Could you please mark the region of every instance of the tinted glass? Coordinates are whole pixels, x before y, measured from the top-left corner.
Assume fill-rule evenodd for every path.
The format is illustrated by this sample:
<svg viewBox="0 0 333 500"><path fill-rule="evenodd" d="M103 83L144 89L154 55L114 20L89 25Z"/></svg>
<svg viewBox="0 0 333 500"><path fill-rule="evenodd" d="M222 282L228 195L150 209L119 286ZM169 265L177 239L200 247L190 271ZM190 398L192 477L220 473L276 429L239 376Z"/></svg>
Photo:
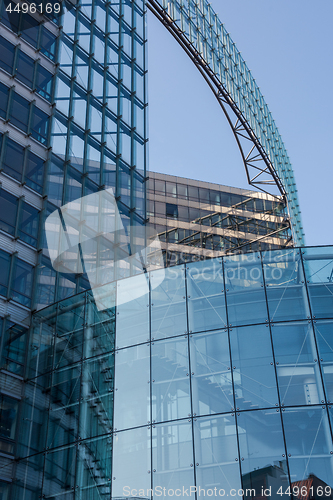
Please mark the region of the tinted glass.
<svg viewBox="0 0 333 500"><path fill-rule="evenodd" d="M46 144L48 137L49 120L49 116L42 112L39 108L35 107L32 119L31 131L34 138L43 144Z"/></svg>
<svg viewBox="0 0 333 500"><path fill-rule="evenodd" d="M37 241L39 222L39 214L38 210L24 202L22 205L20 217L20 226L19 235L21 239L32 246L37 247Z"/></svg>
<svg viewBox="0 0 333 500"><path fill-rule="evenodd" d="M27 14L26 14L22 16L21 25L22 38L32 45L32 46L37 47L37 43L39 30L39 25L38 21L34 18Z"/></svg>
<svg viewBox="0 0 333 500"><path fill-rule="evenodd" d="M24 158L24 151L23 147L11 140L7 138L5 145L5 150L3 164L4 171L11 176L18 180L22 179L23 164Z"/></svg>
<svg viewBox="0 0 333 500"><path fill-rule="evenodd" d="M0 83L0 115L2 118L6 118L8 101L8 87Z"/></svg>
<svg viewBox="0 0 333 500"><path fill-rule="evenodd" d="M56 59L55 58L56 46L56 36L54 35L43 26L42 25L41 43L40 41L41 52L45 55L52 60Z"/></svg>
<svg viewBox="0 0 333 500"><path fill-rule="evenodd" d="M10 261L10 255L4 251L0 250L0 294L6 296L7 294L8 279L9 275Z"/></svg>
<svg viewBox="0 0 333 500"><path fill-rule="evenodd" d="M198 334L190 336L191 381L192 393L192 402L194 415L206 415L231 411L234 407L230 357L228 335L228 331L220 331L215 333Z"/></svg>
<svg viewBox="0 0 333 500"><path fill-rule="evenodd" d="M21 130L27 132L28 128L29 114L29 108L30 110L29 102L16 93L14 91L12 98L11 105L10 118L11 122Z"/></svg>
<svg viewBox="0 0 333 500"><path fill-rule="evenodd" d="M37 91L40 95L49 101L51 101L52 83L52 79L53 77L51 73L41 66L38 67L37 78L36 83Z"/></svg>
<svg viewBox="0 0 333 500"><path fill-rule="evenodd" d="M42 195L43 188L44 172L44 160L29 151L27 157L27 161L25 169L25 180L27 185Z"/></svg>
<svg viewBox="0 0 333 500"><path fill-rule="evenodd" d="M19 51L15 71L17 79L28 86L28 87L32 88L33 83L34 69L34 61L22 51Z"/></svg>
<svg viewBox="0 0 333 500"><path fill-rule="evenodd" d="M15 225L17 213L17 198L12 195L4 190L0 190L0 229L5 231L14 236L15 230Z"/></svg>
<svg viewBox="0 0 333 500"><path fill-rule="evenodd" d="M33 281L33 266L27 263L20 260L16 258L13 272L12 295L13 299L28 307L31 305L32 279Z"/></svg>
<svg viewBox="0 0 333 500"><path fill-rule="evenodd" d="M317 321L314 325L316 339L319 353L320 363L321 365L326 393L326 398L328 402L333 402L333 372L332 368L333 360L333 321Z"/></svg>
<svg viewBox="0 0 333 500"><path fill-rule="evenodd" d="M9 73L12 74L14 58L14 45L13 45L4 38L0 36L0 67Z"/></svg>

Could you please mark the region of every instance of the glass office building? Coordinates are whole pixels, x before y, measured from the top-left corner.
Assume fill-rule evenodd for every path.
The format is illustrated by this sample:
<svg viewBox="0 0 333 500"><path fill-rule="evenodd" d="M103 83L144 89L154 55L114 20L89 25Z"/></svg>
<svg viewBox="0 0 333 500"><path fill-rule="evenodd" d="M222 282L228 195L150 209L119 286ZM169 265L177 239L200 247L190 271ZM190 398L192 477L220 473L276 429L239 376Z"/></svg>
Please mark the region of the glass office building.
<svg viewBox="0 0 333 500"><path fill-rule="evenodd" d="M76 499L157 497L242 496L259 499L266 495L273 498L291 498L291 490L297 498L332 498L333 476L332 408L333 390L332 283L333 247L320 247L248 253L186 264L155 271L148 276L151 291L131 300L127 295L140 287L140 276L119 280L109 294L110 308L97 312L91 292L87 291L43 309L35 315L29 343L25 395L18 413L16 400L6 395L1 432L16 437L17 461L0 469L9 481L2 484L3 498L57 498ZM155 288L159 273L163 273L163 281Z"/></svg>
<svg viewBox="0 0 333 500"><path fill-rule="evenodd" d="M242 489L251 491L244 498L291 497L290 486L298 499L331 498L333 458L332 431L332 310L333 248L302 248L303 237L293 173L283 142L261 93L243 59L210 5L204 0L81 0L75 4L62 1L60 13L46 16L11 8L9 0L0 2L0 500L150 498L157 496L242 496ZM250 192L152 174L147 192L146 73L146 8L150 8L193 60L213 89L233 128L250 184L258 192ZM84 272L60 273L51 266L44 228L48 215L57 213L64 224L67 204L112 189L123 226L130 236L147 223L147 213L158 231L166 252L177 256L166 260L167 265L182 262L180 246L186 238L186 253L200 259L145 273L110 282L104 290L104 308L98 307ZM237 254L224 255L237 248Z"/></svg>

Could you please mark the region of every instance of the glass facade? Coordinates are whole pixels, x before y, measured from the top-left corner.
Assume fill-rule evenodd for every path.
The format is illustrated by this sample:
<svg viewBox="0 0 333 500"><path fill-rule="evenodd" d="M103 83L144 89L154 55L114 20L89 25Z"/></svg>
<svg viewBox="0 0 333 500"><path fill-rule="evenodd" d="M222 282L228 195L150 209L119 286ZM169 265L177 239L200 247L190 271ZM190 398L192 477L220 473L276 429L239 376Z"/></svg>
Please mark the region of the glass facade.
<svg viewBox="0 0 333 500"><path fill-rule="evenodd" d="M262 490L269 490L272 498L290 498L304 487L302 497L333 498L332 383L333 315L330 272L333 267L333 247L320 247L248 253L187 264L150 272L150 291L137 298L132 295L138 276L114 282L113 307L98 312L90 290L64 300L35 313L28 343L24 395L21 402L6 396L1 401L1 410L4 414L0 442L3 450L13 448L18 459L12 484L3 483L4 499L21 498L23 491L29 491L29 497L81 499L166 496L196 497L203 496L228 496L263 498ZM8 370L21 370L26 334L9 324L2 328ZM157 286L153 286L162 271L165 277Z"/></svg>

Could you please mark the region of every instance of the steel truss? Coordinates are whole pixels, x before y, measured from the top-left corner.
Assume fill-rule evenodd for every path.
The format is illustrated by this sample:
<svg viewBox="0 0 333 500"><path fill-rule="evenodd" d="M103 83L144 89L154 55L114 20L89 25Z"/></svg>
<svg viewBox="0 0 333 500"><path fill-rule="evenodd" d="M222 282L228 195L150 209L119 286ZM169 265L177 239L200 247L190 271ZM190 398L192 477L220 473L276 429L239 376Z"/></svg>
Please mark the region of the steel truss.
<svg viewBox="0 0 333 500"><path fill-rule="evenodd" d="M245 167L248 183L256 189L267 193L283 202L291 219L291 225L293 232L294 244L303 245L303 235L295 186L292 170L284 146L276 128L272 124L271 117L266 116L270 135L266 137L266 130L258 135L262 123L259 119L253 127L253 122L247 114L257 115L251 108L253 104L247 104L242 111L235 97L235 93L241 94L244 100L249 93L248 86L252 85L251 95L259 90L247 68L246 71L252 80L245 90L240 86L239 75L235 74L229 75L227 66L218 72L207 55L207 50L203 46L203 42L199 43L199 32L205 44L212 43L212 35L202 34L203 19L207 24L207 18L212 15L212 9L205 0L147 0L147 7L174 37L185 52L191 59L213 92L226 117L235 137ZM187 23L196 25L197 32L191 40L190 28L183 29L184 21L183 17ZM196 15L191 17L185 7L186 1L195 8ZM258 116L265 108L265 114L269 112L260 93L261 105L258 109ZM245 64L238 52L239 64ZM221 76L223 72L227 75L223 83ZM200 9L206 9L206 14L202 13ZM214 22L219 21L215 13ZM215 51L209 46L211 52ZM238 63L232 62L237 67ZM201 51L197 50L200 45ZM277 143L272 146L273 141Z"/></svg>

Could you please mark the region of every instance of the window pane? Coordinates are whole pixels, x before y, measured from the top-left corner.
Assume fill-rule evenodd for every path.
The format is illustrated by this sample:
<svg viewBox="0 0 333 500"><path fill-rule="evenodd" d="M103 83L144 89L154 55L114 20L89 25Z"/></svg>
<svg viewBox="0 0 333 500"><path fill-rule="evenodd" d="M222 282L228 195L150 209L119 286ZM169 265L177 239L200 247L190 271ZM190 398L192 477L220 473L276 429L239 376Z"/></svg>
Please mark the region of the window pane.
<svg viewBox="0 0 333 500"><path fill-rule="evenodd" d="M271 321L277 321L292 319L306 319L310 314L304 280L303 270L299 250L289 249L291 250L281 250L269 252L264 256L263 261L269 311Z"/></svg>
<svg viewBox="0 0 333 500"><path fill-rule="evenodd" d="M27 132L28 128L29 114L29 108L30 110L29 102L18 94L14 92L12 98L10 115L10 119L12 123L22 131Z"/></svg>
<svg viewBox="0 0 333 500"><path fill-rule="evenodd" d="M29 151L25 171L25 180L27 185L42 195L43 190L44 170L44 160L35 155Z"/></svg>
<svg viewBox="0 0 333 500"><path fill-rule="evenodd" d="M2 189L0 192L0 229L5 231L14 236L15 230L15 225L17 213L17 198Z"/></svg>
<svg viewBox="0 0 333 500"><path fill-rule="evenodd" d="M19 50L15 71L17 79L25 84L32 89L33 82L34 68L34 61L23 52Z"/></svg>
<svg viewBox="0 0 333 500"><path fill-rule="evenodd" d="M252 254L242 255L224 258L224 266L228 315L229 324L233 326L258 323L263 323L268 320L266 300L263 285L263 277L260 256L257 252Z"/></svg>
<svg viewBox="0 0 333 500"><path fill-rule="evenodd" d="M187 494L178 496L177 498L194 498L194 493L190 494L189 488L194 485L192 429L191 423L183 422L156 425L153 429L153 439L152 443L153 449L153 488L158 487L175 490L179 488L182 494L183 488L187 490Z"/></svg>
<svg viewBox="0 0 333 500"><path fill-rule="evenodd" d="M332 486L332 457L330 453L333 449L332 440L327 415L326 408L316 407L311 408L287 409L282 413L284 425L291 481L292 482L308 479L312 474L328 485Z"/></svg>
<svg viewBox="0 0 333 500"><path fill-rule="evenodd" d="M225 296L223 292L223 273L221 260L214 259L205 261L191 263L187 267L188 306L189 322L189 328L190 332L209 330L223 327L227 324L225 305Z"/></svg>
<svg viewBox="0 0 333 500"><path fill-rule="evenodd" d="M196 460L196 485L207 490L216 487L218 491L224 488L226 496L233 489L238 491L241 487L239 462L238 461L238 452L235 417L229 414L223 416L197 419L194 425L195 458Z"/></svg>
<svg viewBox="0 0 333 500"><path fill-rule="evenodd" d="M150 407L149 403L150 397L150 385L148 382L150 379L150 353L149 344L146 344L120 350L116 352L115 359L115 388L114 425L115 429L125 429L147 424L150 419Z"/></svg>
<svg viewBox="0 0 333 500"><path fill-rule="evenodd" d="M320 363L321 365L326 393L326 398L328 402L333 402L333 372L332 368L333 362L333 325L332 321L317 321L314 326L316 339L319 352Z"/></svg>
<svg viewBox="0 0 333 500"><path fill-rule="evenodd" d="M6 296L7 294L8 280L9 276L10 260L10 255L4 251L0 250L0 294Z"/></svg>
<svg viewBox="0 0 333 500"><path fill-rule="evenodd" d="M183 338L181 339L171 339L164 341L159 341L152 344L152 376L153 420L158 422L172 420L186 417L191 413L190 396L189 371L188 360L188 340Z"/></svg>
<svg viewBox="0 0 333 500"><path fill-rule="evenodd" d="M191 372L193 412L197 415L204 415L227 412L232 410L234 406L231 370L228 335L228 331L221 331L213 333L191 335L190 340Z"/></svg>
<svg viewBox="0 0 333 500"><path fill-rule="evenodd" d="M37 43L39 30L39 25L38 21L29 15L27 14L26 14L22 16L21 21L21 34L22 38L32 45L32 46L37 47Z"/></svg>
<svg viewBox="0 0 333 500"><path fill-rule="evenodd" d="M233 370L233 376L235 388L235 392L236 408L241 410L262 408L275 406L279 403L277 391L270 332L267 325L258 325L258 326L235 328L230 329L230 339Z"/></svg>
<svg viewBox="0 0 333 500"><path fill-rule="evenodd" d="M13 440L15 437L15 432L17 419L18 407L18 401L10 397L4 395L0 395L0 437L9 438Z"/></svg>
<svg viewBox="0 0 333 500"><path fill-rule="evenodd" d="M186 306L185 293L185 275L183 266L176 269L163 269L152 272L150 277L151 281L152 291L151 295L152 299L151 317L152 325L152 339L169 337L185 333L187 332Z"/></svg>
<svg viewBox="0 0 333 500"><path fill-rule="evenodd" d="M30 308L31 302L32 283L33 277L33 266L27 263L20 260L16 258L14 266L13 274L12 295L13 299Z"/></svg>
<svg viewBox="0 0 333 500"><path fill-rule="evenodd" d="M313 249L309 248L304 251L303 257L304 265L310 298L312 313L316 318L331 318L333 315L333 285L332 281L333 277L332 271L333 267L333 247L324 247Z"/></svg>
<svg viewBox="0 0 333 500"><path fill-rule="evenodd" d="M36 86L37 88L37 92L43 97L49 101L51 101L52 83L52 81L53 75L41 66L38 67Z"/></svg>
<svg viewBox="0 0 333 500"><path fill-rule="evenodd" d="M239 442L241 459L242 471L243 488L255 488L256 492L260 492L262 487L265 488L274 481L273 485L276 491L282 486L282 492L289 486L288 478L287 465L285 457L286 453L284 443L282 430L281 415L279 411L272 409L270 410L262 410L247 412L241 412L237 418L237 422L239 430ZM283 495L279 498L290 498ZM257 493L258 497L261 495Z"/></svg>
<svg viewBox="0 0 333 500"><path fill-rule="evenodd" d="M42 53L52 60L55 60L56 44L56 36L54 35L43 26L42 27L42 32L40 45L41 51Z"/></svg>
<svg viewBox="0 0 333 500"><path fill-rule="evenodd" d="M33 137L37 140L43 144L47 143L48 136L49 120L49 116L47 115L38 108L35 107L32 120L31 132Z"/></svg>
<svg viewBox="0 0 333 500"><path fill-rule="evenodd" d="M131 277L131 279L120 280L117 284L117 319L116 342L116 348L134 345L149 340L149 291L147 279L145 273L140 275ZM135 323L135 328L132 327Z"/></svg>
<svg viewBox="0 0 333 500"><path fill-rule="evenodd" d="M24 375L24 364L26 351L27 329L21 326L8 321L6 323L6 329L4 333L3 349L1 363L1 367L9 371L18 375Z"/></svg>
<svg viewBox="0 0 333 500"><path fill-rule="evenodd" d="M0 36L0 67L9 73L12 74L14 58L14 45L13 45L4 38Z"/></svg>
<svg viewBox="0 0 333 500"><path fill-rule="evenodd" d="M20 218L20 228L19 235L21 239L32 246L37 247L37 241L39 222L39 214L38 210L32 207L26 203L23 203L22 206Z"/></svg>
<svg viewBox="0 0 333 500"><path fill-rule="evenodd" d="M271 327L274 349L281 403L287 406L292 405L298 405L317 404L324 400L324 396L321 378L318 361L318 357L312 327L310 323L297 323L291 323L275 324Z"/></svg>
<svg viewBox="0 0 333 500"><path fill-rule="evenodd" d="M2 118L6 118L8 102L8 94L9 88L4 85L0 83L0 117Z"/></svg>
<svg viewBox="0 0 333 500"><path fill-rule="evenodd" d="M122 498L125 492L124 487L128 487L138 489L144 489L144 498L150 498L150 494L146 496L146 492L151 486L151 430L145 426L140 428L116 433L113 439L113 467L112 498Z"/></svg>
<svg viewBox="0 0 333 500"><path fill-rule="evenodd" d="M24 158L24 151L23 147L11 140L7 138L5 145L5 149L3 165L4 172L8 174L18 180L22 179L23 164Z"/></svg>

